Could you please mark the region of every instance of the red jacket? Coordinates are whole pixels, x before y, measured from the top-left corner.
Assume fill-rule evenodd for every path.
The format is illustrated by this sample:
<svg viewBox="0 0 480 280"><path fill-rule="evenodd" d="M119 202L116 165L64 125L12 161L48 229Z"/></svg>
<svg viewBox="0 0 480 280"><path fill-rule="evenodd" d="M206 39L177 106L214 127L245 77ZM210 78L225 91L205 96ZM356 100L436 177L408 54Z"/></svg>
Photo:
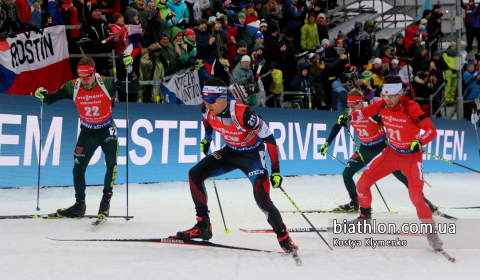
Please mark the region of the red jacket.
<svg viewBox="0 0 480 280"><path fill-rule="evenodd" d="M31 12L31 8L27 0L16 0L15 3L19 16L22 21L22 22L27 23L29 22L32 16Z"/></svg>
<svg viewBox="0 0 480 280"><path fill-rule="evenodd" d="M415 30L411 28L407 28L405 31L404 44L408 54L409 51L409 47L413 44L413 41Z"/></svg>

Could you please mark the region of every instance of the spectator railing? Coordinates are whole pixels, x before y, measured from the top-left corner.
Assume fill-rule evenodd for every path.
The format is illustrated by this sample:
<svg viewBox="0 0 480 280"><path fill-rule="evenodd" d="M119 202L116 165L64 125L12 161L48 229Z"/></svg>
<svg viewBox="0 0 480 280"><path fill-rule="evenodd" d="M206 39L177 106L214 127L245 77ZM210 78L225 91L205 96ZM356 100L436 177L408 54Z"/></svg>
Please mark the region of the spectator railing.
<svg viewBox="0 0 480 280"><path fill-rule="evenodd" d="M436 95L444 91L441 91L445 88L446 84L446 82L443 82L436 91L436 92L431 95L427 98L420 97L416 97L415 100L428 100L429 102L430 108L430 113L431 117L435 117L440 111L440 110L444 105L446 102L446 101L443 103L435 113L434 115L433 110L433 100ZM446 115L446 110L445 113Z"/></svg>

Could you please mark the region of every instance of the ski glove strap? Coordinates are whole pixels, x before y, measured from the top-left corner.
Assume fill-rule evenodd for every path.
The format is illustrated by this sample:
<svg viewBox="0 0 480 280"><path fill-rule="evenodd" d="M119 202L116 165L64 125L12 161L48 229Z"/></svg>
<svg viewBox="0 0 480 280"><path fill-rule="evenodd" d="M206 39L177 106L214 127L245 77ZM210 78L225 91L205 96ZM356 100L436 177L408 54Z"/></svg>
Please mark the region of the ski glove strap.
<svg viewBox="0 0 480 280"><path fill-rule="evenodd" d="M339 116L338 120L338 124L342 126L346 126L348 122L352 121L351 120L351 116L350 115L344 116L346 115L342 115L340 116Z"/></svg>
<svg viewBox="0 0 480 280"><path fill-rule="evenodd" d="M209 149L211 142L211 140L207 140L206 138L203 138L200 144L200 151L206 155L208 154Z"/></svg>
<svg viewBox="0 0 480 280"><path fill-rule="evenodd" d="M48 95L48 91L46 90L42 87L38 88L35 92L35 96L40 99L44 99L44 97L47 93Z"/></svg>
<svg viewBox="0 0 480 280"><path fill-rule="evenodd" d="M417 152L422 151L422 142L418 140L415 140L410 144L409 149L411 152Z"/></svg>
<svg viewBox="0 0 480 280"><path fill-rule="evenodd" d="M319 152L320 152L322 156L326 156L325 155L329 147L329 143L327 142L325 142L321 147L319 150Z"/></svg>
<svg viewBox="0 0 480 280"><path fill-rule="evenodd" d="M271 184L273 188L277 188L281 186L283 179L280 173L276 172L276 173L271 174L270 178Z"/></svg>

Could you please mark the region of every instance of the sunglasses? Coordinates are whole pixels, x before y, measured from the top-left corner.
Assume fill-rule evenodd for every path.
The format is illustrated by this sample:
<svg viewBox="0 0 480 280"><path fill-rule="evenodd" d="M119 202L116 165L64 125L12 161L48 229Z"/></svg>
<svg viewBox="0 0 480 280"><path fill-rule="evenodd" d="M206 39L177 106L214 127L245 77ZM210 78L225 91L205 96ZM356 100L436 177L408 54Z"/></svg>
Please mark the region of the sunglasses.
<svg viewBox="0 0 480 280"><path fill-rule="evenodd" d="M82 80L86 80L93 76L95 71L91 71L93 72L89 75L84 77L78 76L78 78Z"/></svg>
<svg viewBox="0 0 480 280"><path fill-rule="evenodd" d="M361 101L353 105L348 104L349 109L350 108L354 108L355 107L363 101Z"/></svg>
<svg viewBox="0 0 480 280"><path fill-rule="evenodd" d="M385 100L391 100L392 98L397 96L398 94L398 93L394 95L382 95L382 98Z"/></svg>

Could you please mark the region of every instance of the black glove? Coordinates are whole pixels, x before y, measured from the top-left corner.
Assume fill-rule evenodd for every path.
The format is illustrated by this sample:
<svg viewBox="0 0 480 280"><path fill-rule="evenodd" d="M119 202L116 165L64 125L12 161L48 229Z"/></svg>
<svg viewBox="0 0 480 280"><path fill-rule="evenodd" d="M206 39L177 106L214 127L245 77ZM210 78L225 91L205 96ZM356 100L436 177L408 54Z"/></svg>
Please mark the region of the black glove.
<svg viewBox="0 0 480 280"><path fill-rule="evenodd" d="M174 15L170 14L166 16L165 19L166 21L170 20L173 16Z"/></svg>
<svg viewBox="0 0 480 280"><path fill-rule="evenodd" d="M451 70L452 74L456 74L458 72L455 70Z"/></svg>
<svg viewBox="0 0 480 280"><path fill-rule="evenodd" d="M36 26L32 24L33 25L29 25L28 28L29 30L34 32L38 34L41 34L42 31Z"/></svg>

